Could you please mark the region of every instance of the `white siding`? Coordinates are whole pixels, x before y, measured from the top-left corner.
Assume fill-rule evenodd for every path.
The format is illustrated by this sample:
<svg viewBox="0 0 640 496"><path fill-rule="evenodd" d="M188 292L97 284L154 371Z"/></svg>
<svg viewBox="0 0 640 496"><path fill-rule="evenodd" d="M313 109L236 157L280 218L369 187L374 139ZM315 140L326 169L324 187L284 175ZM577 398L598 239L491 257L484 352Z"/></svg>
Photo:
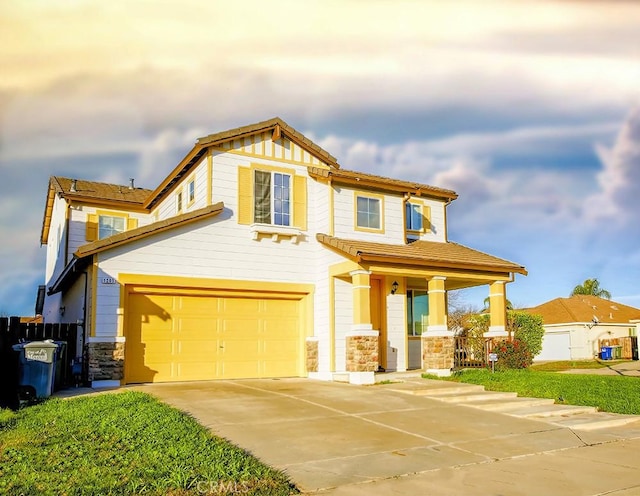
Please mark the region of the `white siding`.
<svg viewBox="0 0 640 496"><path fill-rule="evenodd" d="M353 324L353 296L352 285L348 282L334 277L335 291L335 360L336 371L341 372L346 370L346 334L350 331Z"/></svg>
<svg viewBox="0 0 640 496"><path fill-rule="evenodd" d="M356 191L365 196L370 192L344 187L336 186L334 196L334 222L335 236L340 238L355 239L378 242L394 243L399 244L405 242L404 217L404 204L401 196L387 194L373 193L384 197L383 222L383 232L372 232L356 230L355 221L355 203Z"/></svg>
<svg viewBox="0 0 640 496"><path fill-rule="evenodd" d="M420 239L426 241L446 242L445 209L445 202L428 199L421 199L422 203L426 206L430 207L431 223L431 229L420 236Z"/></svg>
<svg viewBox="0 0 640 496"><path fill-rule="evenodd" d="M407 335L405 322L406 308L406 294L398 292L394 295L386 294L386 310L387 320L386 324L387 330L387 339L388 343L387 350L387 370L405 371L407 362L406 347Z"/></svg>

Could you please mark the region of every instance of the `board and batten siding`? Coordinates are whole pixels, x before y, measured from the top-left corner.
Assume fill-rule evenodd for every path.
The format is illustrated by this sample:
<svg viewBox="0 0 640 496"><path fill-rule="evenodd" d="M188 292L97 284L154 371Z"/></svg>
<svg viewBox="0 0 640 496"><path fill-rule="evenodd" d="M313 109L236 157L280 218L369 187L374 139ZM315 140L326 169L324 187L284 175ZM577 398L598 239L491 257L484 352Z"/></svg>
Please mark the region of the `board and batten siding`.
<svg viewBox="0 0 640 496"><path fill-rule="evenodd" d="M396 371L406 371L407 356L406 304L406 295L404 291L391 295L389 291L385 291L386 315L387 343L387 364L386 369ZM395 280L393 277L388 277L387 282ZM397 350L393 353L390 348Z"/></svg>

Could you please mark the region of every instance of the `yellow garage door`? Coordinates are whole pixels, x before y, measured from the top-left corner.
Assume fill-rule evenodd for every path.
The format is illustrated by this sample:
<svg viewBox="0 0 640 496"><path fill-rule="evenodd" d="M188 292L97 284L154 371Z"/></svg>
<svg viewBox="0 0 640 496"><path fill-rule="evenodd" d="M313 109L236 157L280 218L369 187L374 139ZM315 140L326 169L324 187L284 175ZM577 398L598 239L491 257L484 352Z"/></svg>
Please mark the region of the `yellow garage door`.
<svg viewBox="0 0 640 496"><path fill-rule="evenodd" d="M283 377L300 375L301 355L300 299L232 297L131 293L128 300L125 361L126 382L131 383L243 378Z"/></svg>

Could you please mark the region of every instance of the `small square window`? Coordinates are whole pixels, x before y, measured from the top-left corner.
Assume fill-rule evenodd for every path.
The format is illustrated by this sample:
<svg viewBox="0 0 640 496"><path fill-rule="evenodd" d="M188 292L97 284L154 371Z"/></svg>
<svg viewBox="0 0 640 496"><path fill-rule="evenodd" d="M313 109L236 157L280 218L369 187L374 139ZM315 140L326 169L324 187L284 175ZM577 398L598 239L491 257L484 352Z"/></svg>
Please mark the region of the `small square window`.
<svg viewBox="0 0 640 496"><path fill-rule="evenodd" d="M122 217L99 215L98 232L98 239L103 239L108 237L125 231L125 219L126 218Z"/></svg>
<svg viewBox="0 0 640 496"><path fill-rule="evenodd" d="M381 229L381 200L377 198L366 197L362 196L357 196L356 204L356 223L357 227L369 229Z"/></svg>

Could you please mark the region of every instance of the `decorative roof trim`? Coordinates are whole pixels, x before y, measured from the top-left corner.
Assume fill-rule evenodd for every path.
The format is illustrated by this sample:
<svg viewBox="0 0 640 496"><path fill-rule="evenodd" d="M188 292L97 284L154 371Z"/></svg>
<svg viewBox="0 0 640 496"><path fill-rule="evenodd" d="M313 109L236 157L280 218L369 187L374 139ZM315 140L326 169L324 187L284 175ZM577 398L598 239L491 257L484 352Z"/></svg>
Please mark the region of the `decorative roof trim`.
<svg viewBox="0 0 640 496"><path fill-rule="evenodd" d="M311 177L321 179L326 179L339 184L345 184L355 186L361 188L369 188L380 191L409 194L413 196L430 197L451 201L455 200L458 196L454 191L424 184L405 181L364 173L354 171L342 170L329 170L312 166L308 168L308 172Z"/></svg>

